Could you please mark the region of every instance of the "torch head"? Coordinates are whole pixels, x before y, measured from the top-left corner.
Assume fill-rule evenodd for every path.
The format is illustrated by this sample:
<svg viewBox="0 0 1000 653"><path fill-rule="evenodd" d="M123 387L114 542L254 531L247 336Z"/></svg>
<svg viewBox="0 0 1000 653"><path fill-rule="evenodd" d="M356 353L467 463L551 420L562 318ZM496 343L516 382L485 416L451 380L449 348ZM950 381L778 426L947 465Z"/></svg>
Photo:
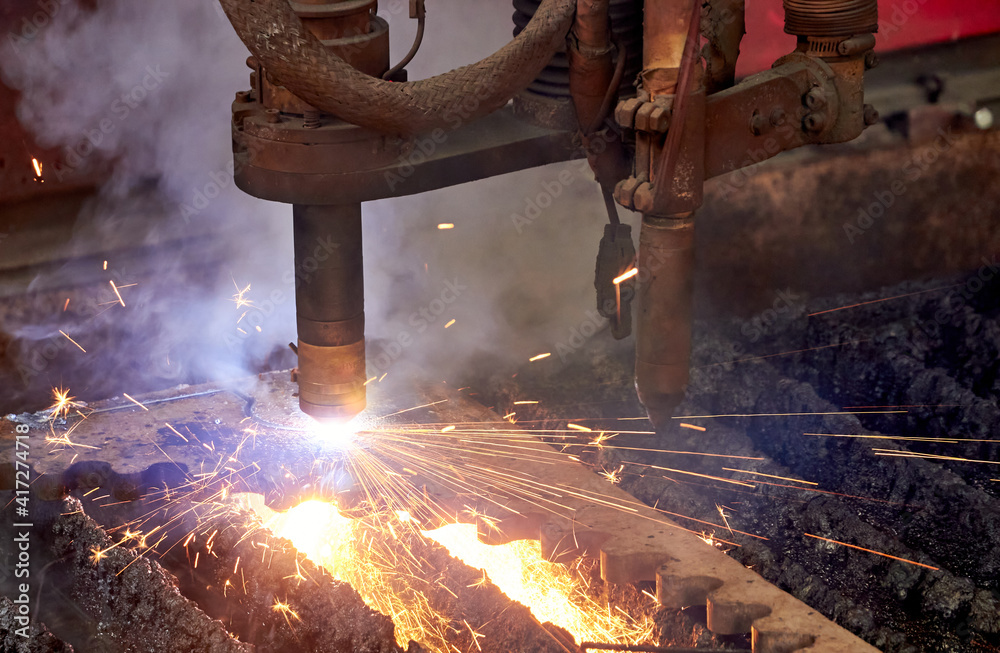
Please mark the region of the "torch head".
<svg viewBox="0 0 1000 653"><path fill-rule="evenodd" d="M296 306L299 401L302 411L319 420L350 420L366 407L365 326L361 210L360 204L337 206L293 205L293 220L295 262Z"/></svg>

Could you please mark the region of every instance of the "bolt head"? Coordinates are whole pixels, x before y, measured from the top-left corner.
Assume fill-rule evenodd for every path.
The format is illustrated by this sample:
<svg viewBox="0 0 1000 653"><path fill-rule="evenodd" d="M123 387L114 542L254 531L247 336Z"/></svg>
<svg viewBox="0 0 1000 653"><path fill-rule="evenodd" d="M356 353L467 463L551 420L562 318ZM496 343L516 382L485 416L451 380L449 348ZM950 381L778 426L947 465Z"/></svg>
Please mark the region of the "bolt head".
<svg viewBox="0 0 1000 653"><path fill-rule="evenodd" d="M756 136L760 136L766 131L770 124L768 119L756 110L751 117L750 122L750 131Z"/></svg>
<svg viewBox="0 0 1000 653"><path fill-rule="evenodd" d="M649 115L648 120L648 124L650 131L661 133L666 132L669 128L672 113L662 107L656 106Z"/></svg>
<svg viewBox="0 0 1000 653"><path fill-rule="evenodd" d="M643 182L635 191L633 198L634 209L639 212L644 213L648 213L652 212L654 205L652 188L649 182Z"/></svg>
<svg viewBox="0 0 1000 653"><path fill-rule="evenodd" d="M805 105L810 109L815 111L824 107L826 103L825 93L821 87L814 87L807 92L804 99Z"/></svg>
<svg viewBox="0 0 1000 653"><path fill-rule="evenodd" d="M786 119L786 113L783 108L779 107L775 107L770 113L769 118L770 124L776 127L784 124Z"/></svg>
<svg viewBox="0 0 1000 653"><path fill-rule="evenodd" d="M819 133L826 127L826 118L824 114L820 113L808 113L803 120L803 126L806 131L813 133Z"/></svg>
<svg viewBox="0 0 1000 653"><path fill-rule="evenodd" d="M872 69L878 66L880 60L874 50L869 50L865 55L864 61L866 69Z"/></svg>
<svg viewBox="0 0 1000 653"><path fill-rule="evenodd" d="M872 104L865 104L863 116L865 124L869 126L873 125L879 121L879 113Z"/></svg>

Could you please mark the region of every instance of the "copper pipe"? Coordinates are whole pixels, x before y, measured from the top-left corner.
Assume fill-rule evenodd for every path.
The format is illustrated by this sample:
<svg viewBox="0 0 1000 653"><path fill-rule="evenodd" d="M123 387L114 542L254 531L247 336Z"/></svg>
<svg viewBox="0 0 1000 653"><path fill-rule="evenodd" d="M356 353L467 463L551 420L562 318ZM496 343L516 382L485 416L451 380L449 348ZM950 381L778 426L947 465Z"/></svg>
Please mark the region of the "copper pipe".
<svg viewBox="0 0 1000 653"><path fill-rule="evenodd" d="M637 301L636 342L636 388L639 397L656 429L661 429L669 419L675 407L682 401L688 380L691 340L692 273L694 265L694 219L689 215L666 218L643 215L641 227L638 260L639 271Z"/></svg>
<svg viewBox="0 0 1000 653"><path fill-rule="evenodd" d="M644 8L643 53L643 65L645 71L661 69L678 69L681 64L689 20L696 0L646 0ZM659 89L651 91L654 95Z"/></svg>

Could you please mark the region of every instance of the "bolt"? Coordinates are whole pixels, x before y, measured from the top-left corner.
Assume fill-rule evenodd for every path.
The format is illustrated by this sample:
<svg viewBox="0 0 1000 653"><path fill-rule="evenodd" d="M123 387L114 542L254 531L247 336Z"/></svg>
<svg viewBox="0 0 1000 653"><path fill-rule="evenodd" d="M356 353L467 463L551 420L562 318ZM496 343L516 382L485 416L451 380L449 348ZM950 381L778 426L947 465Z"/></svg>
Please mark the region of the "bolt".
<svg viewBox="0 0 1000 653"><path fill-rule="evenodd" d="M771 125L776 127L784 124L786 119L786 114L782 107L775 107L770 113L769 120Z"/></svg>
<svg viewBox="0 0 1000 653"><path fill-rule="evenodd" d="M808 113L803 120L803 126L806 131L813 133L819 133L825 128L826 118L824 114L820 113Z"/></svg>
<svg viewBox="0 0 1000 653"><path fill-rule="evenodd" d="M767 118L764 117L760 112L755 110L750 120L750 130L754 136L758 136L762 135L766 131L770 124Z"/></svg>
<svg viewBox="0 0 1000 653"><path fill-rule="evenodd" d="M302 128L307 129L315 129L321 126L321 115L319 111L313 110L304 111Z"/></svg>
<svg viewBox="0 0 1000 653"><path fill-rule="evenodd" d="M649 182L642 182L636 189L633 198L634 210L643 213L649 213L653 211L654 207L654 199L652 187Z"/></svg>
<svg viewBox="0 0 1000 653"><path fill-rule="evenodd" d="M805 105L811 110L815 111L824 107L826 103L825 93L821 87L814 87L808 91L804 98Z"/></svg>
<svg viewBox="0 0 1000 653"><path fill-rule="evenodd" d="M238 103L246 103L250 101L250 91L238 91L235 95L235 101Z"/></svg>
<svg viewBox="0 0 1000 653"><path fill-rule="evenodd" d="M869 50L865 55L864 61L866 69L873 69L879 65L879 59L877 55L873 50Z"/></svg>
<svg viewBox="0 0 1000 653"><path fill-rule="evenodd" d="M266 109L265 112L267 122L272 123L276 123L280 122L280 112L276 109Z"/></svg>
<svg viewBox="0 0 1000 653"><path fill-rule="evenodd" d="M614 198L618 203L627 208L632 208L635 191L641 182L634 177L629 177L617 183L614 192Z"/></svg>
<svg viewBox="0 0 1000 653"><path fill-rule="evenodd" d="M869 126L873 125L879 121L879 113L872 104L865 104L863 110L863 118L866 125Z"/></svg>
<svg viewBox="0 0 1000 653"><path fill-rule="evenodd" d="M658 133L665 133L669 128L671 117L671 112L658 106L653 109L648 118L648 126L650 131Z"/></svg>
<svg viewBox="0 0 1000 653"><path fill-rule="evenodd" d="M619 103L616 108L615 113L615 120L621 127L630 129L634 127L635 113L642 104L642 101L637 98L630 98Z"/></svg>

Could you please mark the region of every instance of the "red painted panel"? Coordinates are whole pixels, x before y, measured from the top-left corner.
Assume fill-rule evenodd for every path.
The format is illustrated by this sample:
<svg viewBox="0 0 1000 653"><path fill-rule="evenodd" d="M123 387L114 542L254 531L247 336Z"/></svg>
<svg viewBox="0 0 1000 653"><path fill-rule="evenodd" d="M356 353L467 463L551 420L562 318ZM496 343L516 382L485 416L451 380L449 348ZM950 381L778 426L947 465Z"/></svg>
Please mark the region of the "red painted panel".
<svg viewBox="0 0 1000 653"><path fill-rule="evenodd" d="M877 51L887 51L952 40L964 37L1000 31L1000 0L879 0L879 32L877 36ZM783 32L783 12L781 0L747 0L747 34L742 43L738 74L743 75L769 68L773 61L794 48L795 38Z"/></svg>

